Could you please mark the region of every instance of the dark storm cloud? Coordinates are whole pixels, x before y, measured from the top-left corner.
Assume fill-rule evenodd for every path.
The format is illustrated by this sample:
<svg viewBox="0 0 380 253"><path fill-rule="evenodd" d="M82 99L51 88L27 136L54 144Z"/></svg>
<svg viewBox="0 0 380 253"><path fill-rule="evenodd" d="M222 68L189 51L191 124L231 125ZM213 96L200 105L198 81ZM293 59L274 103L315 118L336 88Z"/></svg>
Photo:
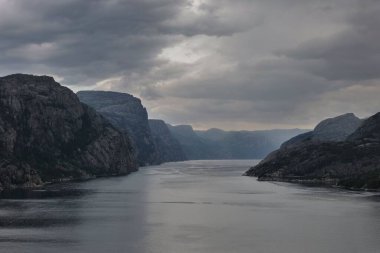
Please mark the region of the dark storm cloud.
<svg viewBox="0 0 380 253"><path fill-rule="evenodd" d="M199 99L195 104L191 103L181 110L176 109L178 115L189 115L192 121L201 118L198 122L209 120L208 115L213 115L213 119L229 118L224 121L237 121L245 125L245 121L249 120L256 123L270 125L286 125L292 122L301 125L311 125L323 118L333 116L350 111L354 112L363 117L380 110L380 102L373 94L380 95L380 33L378 27L380 27L380 2L369 0L342 5L340 1L330 2L329 8L319 8L319 11L330 12L332 6L346 8L346 13L340 21L342 28L325 35L309 33L311 38L307 38L294 45L286 45L267 53L267 59L257 61L246 58L240 53L234 66L227 70L215 71L201 70L194 76L168 86L164 93L190 100ZM301 29L297 30L299 24L292 23L298 33L306 32ZM261 35L253 32L252 37ZM310 10L303 5L305 11ZM288 31L292 35L291 27ZM269 29L272 27L264 25Z"/></svg>
<svg viewBox="0 0 380 253"><path fill-rule="evenodd" d="M236 32L232 27L224 27L217 19L203 15L199 19L190 17L182 23L180 17L182 10L189 8L189 2L174 0L131 0L123 1L112 0L108 1L98 0L65 0L61 1L39 0L27 1L21 0L3 1L1 3L3 17L0 20L1 47L0 60L1 65L18 67L27 70L30 64L42 64L45 68L65 77L66 82L80 82L89 79L106 78L115 74L137 71L141 72L161 63L156 59L162 48L176 41L179 36L189 36L202 34L219 36Z"/></svg>
<svg viewBox="0 0 380 253"><path fill-rule="evenodd" d="M379 110L380 103L376 95L380 95L380 31L380 2L376 0L325 0L315 1L293 0L86 0L63 0L59 1L41 0L0 0L0 75L21 72L54 75L64 84L78 90L82 87L130 92L142 98L152 117L162 118L173 123L189 123L203 128L215 126L230 128L269 128L274 127L311 126L323 118L350 111L366 116Z"/></svg>

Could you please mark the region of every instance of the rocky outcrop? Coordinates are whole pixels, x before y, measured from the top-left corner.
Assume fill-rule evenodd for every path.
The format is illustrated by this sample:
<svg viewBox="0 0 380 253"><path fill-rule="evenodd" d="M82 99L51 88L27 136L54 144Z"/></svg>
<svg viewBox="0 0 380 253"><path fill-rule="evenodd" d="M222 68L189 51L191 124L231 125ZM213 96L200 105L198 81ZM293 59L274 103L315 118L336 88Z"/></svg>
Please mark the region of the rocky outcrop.
<svg viewBox="0 0 380 253"><path fill-rule="evenodd" d="M181 146L176 138L174 138L165 122L161 120L156 120L150 119L149 124L151 131L157 150L160 161L162 162L183 161L187 159L183 151Z"/></svg>
<svg viewBox="0 0 380 253"><path fill-rule="evenodd" d="M148 115L146 110L143 106L140 99L128 94L115 92L103 91L81 91L77 93L80 100L84 103L94 108L112 123L116 127L129 135L136 150L137 158L141 166L160 163L160 158L152 136L148 121Z"/></svg>
<svg viewBox="0 0 380 253"><path fill-rule="evenodd" d="M249 176L256 176L260 180L268 180L298 182L310 182L325 183L349 188L362 189L380 189L380 113L378 113L364 121L360 127L343 141L322 141L318 142L308 141L295 145L282 148L272 153L259 164L245 173Z"/></svg>
<svg viewBox="0 0 380 253"><path fill-rule="evenodd" d="M126 174L137 169L132 147L128 138L119 131L94 110L81 103L75 94L70 90L60 85L51 77L17 74L0 78L0 190L15 187L30 187L40 185L46 182L101 176Z"/></svg>
<svg viewBox="0 0 380 253"><path fill-rule="evenodd" d="M194 131L192 127L188 125L181 125L177 126L169 126L169 128L173 134L179 141L187 157L192 160L201 159L260 159L279 147L284 141L298 134L305 132L307 130L293 129L265 130L266 131L224 131L220 129L214 128L204 131Z"/></svg>
<svg viewBox="0 0 380 253"><path fill-rule="evenodd" d="M362 120L357 117L352 113L348 113L336 117L327 119L322 121L315 127L313 131L303 134L297 136L285 142L281 146L281 148L297 145L307 141L318 142L334 141L335 142L339 141L343 141L351 134L362 124Z"/></svg>
<svg viewBox="0 0 380 253"><path fill-rule="evenodd" d="M362 124L362 120L357 117L352 113L348 113L335 117L324 120L317 125L314 130L312 139L316 141L343 141L350 135L357 130L360 125Z"/></svg>

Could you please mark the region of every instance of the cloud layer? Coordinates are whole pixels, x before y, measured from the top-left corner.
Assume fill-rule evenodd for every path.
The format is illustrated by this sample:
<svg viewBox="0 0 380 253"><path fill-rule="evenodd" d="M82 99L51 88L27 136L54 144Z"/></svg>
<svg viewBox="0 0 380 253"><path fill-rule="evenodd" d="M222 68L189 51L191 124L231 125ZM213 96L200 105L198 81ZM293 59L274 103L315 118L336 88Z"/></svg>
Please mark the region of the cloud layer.
<svg viewBox="0 0 380 253"><path fill-rule="evenodd" d="M95 0L84 1L74 0L50 1L46 0L0 0L0 75L18 72L54 75L57 80L75 90L86 89L106 89L131 93L142 98L152 117L162 118L172 123L188 123L200 128L217 127L229 129L247 129L289 127L310 127L323 118L351 111L364 117L380 110L380 29L380 2L376 0L323 0L319 1L281 0Z"/></svg>

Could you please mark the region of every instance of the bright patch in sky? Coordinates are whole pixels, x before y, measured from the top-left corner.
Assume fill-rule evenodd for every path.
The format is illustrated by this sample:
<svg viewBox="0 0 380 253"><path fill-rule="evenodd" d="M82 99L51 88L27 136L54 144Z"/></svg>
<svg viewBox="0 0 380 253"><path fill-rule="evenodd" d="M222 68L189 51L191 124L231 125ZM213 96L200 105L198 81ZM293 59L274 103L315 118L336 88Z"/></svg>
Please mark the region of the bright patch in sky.
<svg viewBox="0 0 380 253"><path fill-rule="evenodd" d="M193 63L202 58L203 56L198 52L194 52L194 51L190 46L188 43L184 42L176 45L172 47L170 47L163 49L161 54L157 57L164 59L174 62L181 63Z"/></svg>

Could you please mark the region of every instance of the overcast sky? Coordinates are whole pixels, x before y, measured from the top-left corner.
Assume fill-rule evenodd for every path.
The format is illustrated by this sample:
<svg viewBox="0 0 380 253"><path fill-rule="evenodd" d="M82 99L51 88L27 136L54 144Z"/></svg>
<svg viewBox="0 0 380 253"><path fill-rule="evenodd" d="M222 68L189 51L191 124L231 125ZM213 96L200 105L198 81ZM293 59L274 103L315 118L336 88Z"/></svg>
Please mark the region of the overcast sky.
<svg viewBox="0 0 380 253"><path fill-rule="evenodd" d="M285 128L297 127L310 128L322 119L351 111L361 117L366 117L380 110L380 0L374 0L58 0L0 0L0 76L15 73L27 73L53 75L57 81L76 91L84 89L109 90L127 92L141 98L152 118L160 118L172 124L192 124L195 128L254 129Z"/></svg>

